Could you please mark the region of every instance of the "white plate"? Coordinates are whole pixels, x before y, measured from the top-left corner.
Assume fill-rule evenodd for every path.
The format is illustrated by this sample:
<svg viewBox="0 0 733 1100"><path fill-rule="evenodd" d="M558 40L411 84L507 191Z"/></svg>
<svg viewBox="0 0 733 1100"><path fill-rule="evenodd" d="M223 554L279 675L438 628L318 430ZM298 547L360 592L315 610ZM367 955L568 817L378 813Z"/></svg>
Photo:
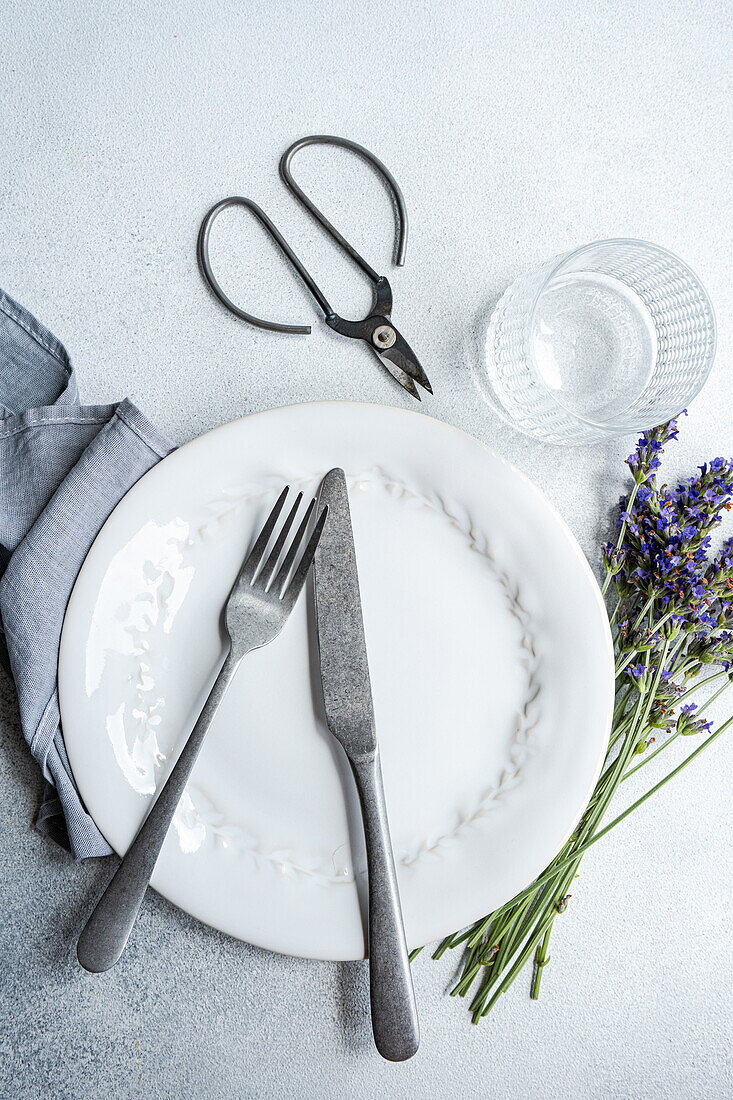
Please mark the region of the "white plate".
<svg viewBox="0 0 733 1100"><path fill-rule="evenodd" d="M71 766L88 809L115 850L124 852L193 723L224 653L219 613L248 544L285 482L313 492L326 469L341 464L348 476L378 731L408 941L413 948L459 928L509 899L543 869L574 828L599 774L609 728L613 695L613 658L607 618L596 582L570 531L534 485L472 437L426 416L373 405L335 402L285 407L227 424L183 447L150 471L121 501L95 540L71 596L61 642L59 679L62 720ZM181 908L227 933L280 952L334 960L364 957L365 945L359 894L365 878L353 789L341 750L321 725L309 596L299 602L279 639L246 658L220 709L155 870L153 886Z"/></svg>

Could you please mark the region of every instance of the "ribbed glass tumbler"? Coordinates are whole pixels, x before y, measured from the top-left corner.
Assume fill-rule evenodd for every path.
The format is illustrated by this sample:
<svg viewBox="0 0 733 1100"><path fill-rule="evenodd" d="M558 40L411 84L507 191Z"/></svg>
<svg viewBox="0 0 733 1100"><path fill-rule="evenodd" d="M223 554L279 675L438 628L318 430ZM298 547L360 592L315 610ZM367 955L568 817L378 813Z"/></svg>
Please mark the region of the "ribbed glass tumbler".
<svg viewBox="0 0 733 1100"><path fill-rule="evenodd" d="M680 412L700 390L712 368L716 339L715 318L707 293L694 273L672 253L644 241L619 239L593 243L553 259L515 280L496 305L482 339L476 377L484 396L503 418L524 432L555 443L578 444L640 431L658 425Z"/></svg>

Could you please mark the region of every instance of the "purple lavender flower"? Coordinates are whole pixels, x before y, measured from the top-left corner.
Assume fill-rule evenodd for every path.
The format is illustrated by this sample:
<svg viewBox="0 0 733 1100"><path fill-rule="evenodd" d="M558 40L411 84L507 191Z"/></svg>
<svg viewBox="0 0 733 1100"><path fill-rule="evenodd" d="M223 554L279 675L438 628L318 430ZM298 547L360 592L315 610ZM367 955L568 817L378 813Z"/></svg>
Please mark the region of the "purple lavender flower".
<svg viewBox="0 0 733 1100"><path fill-rule="evenodd" d="M677 719L676 728L677 734L684 736L695 735L708 732L712 727L712 722L701 717L694 717L695 713L698 709L696 704L692 703L682 705Z"/></svg>
<svg viewBox="0 0 733 1100"><path fill-rule="evenodd" d="M647 683L647 665L638 662L627 667L626 672L639 691L645 690Z"/></svg>

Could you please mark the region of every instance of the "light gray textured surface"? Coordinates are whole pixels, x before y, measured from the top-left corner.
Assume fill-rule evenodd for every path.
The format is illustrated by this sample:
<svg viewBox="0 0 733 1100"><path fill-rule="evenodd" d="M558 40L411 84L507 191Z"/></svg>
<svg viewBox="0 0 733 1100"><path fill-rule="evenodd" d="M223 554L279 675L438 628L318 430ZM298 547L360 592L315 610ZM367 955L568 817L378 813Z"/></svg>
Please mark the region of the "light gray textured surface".
<svg viewBox="0 0 733 1100"><path fill-rule="evenodd" d="M281 3L112 4L109 0L41 5L12 0L4 6L0 47L0 283L68 344L87 400L107 401L127 394L179 442L246 412L310 398L354 398L411 405L364 349L348 345L318 322L311 337L284 337L248 329L222 311L204 289L193 260L197 225L208 204L237 191L259 200L310 262L339 310L356 313L369 300L365 289L277 180L277 158L290 141L307 132L336 132L366 143L392 168L405 193L413 224L406 268L394 276L395 322L413 344L437 391L423 409L477 435L529 473L560 509L591 556L620 487L628 441L580 452L554 450L514 434L483 408L470 379L466 330L515 274L539 260L594 238L628 235L651 239L681 254L704 279L718 311L718 364L671 454L673 472L733 448L731 417L731 254L727 149L730 145L730 18L722 2L500 4L495 2ZM0 1094L9 1097L721 1097L731 1090L729 744L719 744L586 858L571 906L559 922L539 1004L531 1003L522 978L487 1022L472 1029L462 1005L445 997L453 960L414 966L424 1040L416 1059L400 1067L382 1063L370 1044L365 966L309 963L268 954L227 939L151 895L124 961L108 974L91 978L74 964L73 942L109 867L77 865L31 830L41 783L20 736L11 685L1 677L0 866L4 906L0 953ZM235 216L220 219L212 252L244 303L280 319L317 320L311 302L258 229ZM304 152L296 170L378 267L389 258L389 208L377 184L337 153ZM326 183L320 169L338 163L345 186Z"/></svg>

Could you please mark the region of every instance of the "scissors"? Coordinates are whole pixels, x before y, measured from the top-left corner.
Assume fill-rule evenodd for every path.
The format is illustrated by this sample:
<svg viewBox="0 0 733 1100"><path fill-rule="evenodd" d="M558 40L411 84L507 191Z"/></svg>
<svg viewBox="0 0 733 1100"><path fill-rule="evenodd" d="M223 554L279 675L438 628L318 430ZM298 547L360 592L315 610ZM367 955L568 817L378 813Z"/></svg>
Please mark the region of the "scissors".
<svg viewBox="0 0 733 1100"><path fill-rule="evenodd" d="M239 196L231 196L220 201L209 210L202 221L198 237L197 254L203 277L219 301L239 318L254 326L271 331L295 334L310 334L311 326L285 324L258 318L244 311L226 295L213 273L209 253L209 238L213 222L224 209L237 205L245 207L259 220L292 265L324 313L326 324L340 335L366 342L393 377L416 399L421 400L416 383L429 392L433 392L428 378L413 351L391 321L393 298L391 286L386 276L379 275L349 242L344 238L294 180L291 171L291 162L299 150L311 145L333 145L352 151L373 166L386 183L394 202L396 225L395 264L402 267L405 260L408 226L404 197L393 175L377 157L364 147L348 139L325 135L311 135L294 142L281 157L279 169L283 182L342 249L365 273L373 285L372 311L362 320L347 320L335 312L309 272L269 217L253 200Z"/></svg>

